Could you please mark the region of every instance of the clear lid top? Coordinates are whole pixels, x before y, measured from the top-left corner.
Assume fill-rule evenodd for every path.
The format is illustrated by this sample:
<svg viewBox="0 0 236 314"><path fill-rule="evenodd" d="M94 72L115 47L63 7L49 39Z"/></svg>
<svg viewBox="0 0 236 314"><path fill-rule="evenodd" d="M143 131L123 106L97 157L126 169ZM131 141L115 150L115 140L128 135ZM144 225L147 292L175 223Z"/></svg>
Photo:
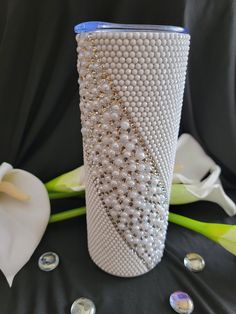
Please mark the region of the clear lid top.
<svg viewBox="0 0 236 314"><path fill-rule="evenodd" d="M159 25L136 24L124 24L112 23L96 21L91 21L87 22L84 22L77 25L74 28L75 33L87 32L102 31L142 31L163 32L167 32L184 33L188 33L187 29L185 28L175 26Z"/></svg>

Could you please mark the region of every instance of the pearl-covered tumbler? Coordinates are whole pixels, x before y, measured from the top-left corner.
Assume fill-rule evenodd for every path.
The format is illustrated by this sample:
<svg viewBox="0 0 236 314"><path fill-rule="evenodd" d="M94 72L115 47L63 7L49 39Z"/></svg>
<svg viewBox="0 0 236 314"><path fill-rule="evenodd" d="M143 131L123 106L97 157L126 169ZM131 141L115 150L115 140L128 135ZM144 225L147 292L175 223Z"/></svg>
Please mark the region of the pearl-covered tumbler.
<svg viewBox="0 0 236 314"><path fill-rule="evenodd" d="M162 258L167 228L169 199L182 104L190 38L186 30L178 27L145 25L127 25L96 22L88 22L77 25L75 29L77 42L79 82L80 88L80 103L85 167L86 171L86 191L88 247L91 258L101 269L116 276L131 277L143 274L155 267Z"/></svg>

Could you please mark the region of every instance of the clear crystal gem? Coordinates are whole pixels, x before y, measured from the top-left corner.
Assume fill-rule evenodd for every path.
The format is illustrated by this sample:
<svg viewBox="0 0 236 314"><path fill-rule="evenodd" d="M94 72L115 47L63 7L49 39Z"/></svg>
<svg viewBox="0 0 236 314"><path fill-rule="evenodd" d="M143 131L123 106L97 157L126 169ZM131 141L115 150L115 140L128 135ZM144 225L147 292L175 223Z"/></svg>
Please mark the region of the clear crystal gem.
<svg viewBox="0 0 236 314"><path fill-rule="evenodd" d="M47 252L40 256L40 257L38 261L38 265L41 270L46 271L51 271L55 269L58 266L59 262L59 258L57 254L53 252Z"/></svg>
<svg viewBox="0 0 236 314"><path fill-rule="evenodd" d="M203 270L205 266L205 262L204 260L199 254L195 253L189 253L185 256L184 260L184 264L186 268L193 272L199 272Z"/></svg>
<svg viewBox="0 0 236 314"><path fill-rule="evenodd" d="M89 299L81 297L81 298L76 299L73 303L71 307L71 314L94 314L96 313L96 309L94 303Z"/></svg>
<svg viewBox="0 0 236 314"><path fill-rule="evenodd" d="M184 292L180 291L176 291L170 295L169 301L171 306L176 313L183 314L190 314L192 313L194 309L194 305L192 300L188 294Z"/></svg>

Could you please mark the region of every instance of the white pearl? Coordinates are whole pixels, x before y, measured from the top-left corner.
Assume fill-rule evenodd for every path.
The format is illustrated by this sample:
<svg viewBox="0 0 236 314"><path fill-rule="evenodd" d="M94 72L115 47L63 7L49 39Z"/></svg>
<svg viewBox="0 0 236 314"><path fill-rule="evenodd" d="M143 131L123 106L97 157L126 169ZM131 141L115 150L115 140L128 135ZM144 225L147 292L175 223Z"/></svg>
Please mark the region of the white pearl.
<svg viewBox="0 0 236 314"><path fill-rule="evenodd" d="M132 229L134 232L141 230L140 229L139 225L134 225L133 224Z"/></svg>
<svg viewBox="0 0 236 314"><path fill-rule="evenodd" d="M101 145L100 144L96 144L94 148L96 152L97 151L100 151L101 149Z"/></svg>
<svg viewBox="0 0 236 314"><path fill-rule="evenodd" d="M130 203L130 199L128 198L124 198L123 203L124 205L128 205Z"/></svg>
<svg viewBox="0 0 236 314"><path fill-rule="evenodd" d="M128 210L128 207L126 211L129 216L133 216L135 214L135 210L134 209L130 207Z"/></svg>
<svg viewBox="0 0 236 314"><path fill-rule="evenodd" d="M109 165L109 161L106 159L105 159L102 161L103 167L107 167Z"/></svg>
<svg viewBox="0 0 236 314"><path fill-rule="evenodd" d="M131 156L131 152L126 150L123 152L125 158L128 158L128 160Z"/></svg>
<svg viewBox="0 0 236 314"><path fill-rule="evenodd" d="M138 222L138 218L136 217L132 217L132 219L131 220L133 224L139 223Z"/></svg>
<svg viewBox="0 0 236 314"><path fill-rule="evenodd" d="M101 85L101 87L102 91L107 92L111 91L110 90L110 88L109 84L105 83Z"/></svg>
<svg viewBox="0 0 236 314"><path fill-rule="evenodd" d="M129 197L133 199L136 199L138 197L138 193L136 191L132 191L129 193Z"/></svg>
<svg viewBox="0 0 236 314"><path fill-rule="evenodd" d="M114 161L115 165L120 166L124 163L123 162L121 158L116 158Z"/></svg>
<svg viewBox="0 0 236 314"><path fill-rule="evenodd" d="M128 151L130 151L134 150L135 146L132 142L128 142L125 146Z"/></svg>
<svg viewBox="0 0 236 314"><path fill-rule="evenodd" d="M117 172L116 170L112 172L112 176L117 178L117 176L118 178L120 174L118 170Z"/></svg>
<svg viewBox="0 0 236 314"><path fill-rule="evenodd" d="M135 185L135 181L131 180L128 180L127 182L127 186L133 188Z"/></svg>
<svg viewBox="0 0 236 314"><path fill-rule="evenodd" d="M111 199L112 198L108 197L104 199L105 204L108 206L112 205L111 204Z"/></svg>
<svg viewBox="0 0 236 314"><path fill-rule="evenodd" d="M139 218L140 216L141 215L139 210L134 210L133 215L134 217Z"/></svg>
<svg viewBox="0 0 236 314"><path fill-rule="evenodd" d="M109 125L105 123L102 125L103 130L109 130Z"/></svg>
<svg viewBox="0 0 236 314"><path fill-rule="evenodd" d="M137 250L140 255L142 255L145 251L143 247L139 247Z"/></svg>
<svg viewBox="0 0 236 314"><path fill-rule="evenodd" d="M115 112L114 111L111 115L112 120L113 120L117 121L119 118L119 114Z"/></svg>
<svg viewBox="0 0 236 314"><path fill-rule="evenodd" d="M109 190L109 185L105 184L104 183L101 187L101 188L103 192L108 192Z"/></svg>
<svg viewBox="0 0 236 314"><path fill-rule="evenodd" d="M142 164L142 163L137 166L137 167L140 172L143 172L144 171L146 167L145 168L145 164Z"/></svg>
<svg viewBox="0 0 236 314"><path fill-rule="evenodd" d="M164 195L160 195L160 201L161 203L165 201L165 196Z"/></svg>
<svg viewBox="0 0 236 314"><path fill-rule="evenodd" d="M131 241L133 237L131 234L125 234L125 237L128 242L132 242Z"/></svg>
<svg viewBox="0 0 236 314"><path fill-rule="evenodd" d="M162 191L163 190L159 187L156 188L156 193L160 194Z"/></svg>
<svg viewBox="0 0 236 314"><path fill-rule="evenodd" d="M123 189L119 188L117 190L117 194L119 195L123 195L124 191Z"/></svg>
<svg viewBox="0 0 236 314"><path fill-rule="evenodd" d="M127 219L128 217L128 216L127 212L123 212L122 211L121 216Z"/></svg>
<svg viewBox="0 0 236 314"><path fill-rule="evenodd" d="M120 176L123 178L127 178L128 176L127 172L125 171L121 171Z"/></svg>
<svg viewBox="0 0 236 314"><path fill-rule="evenodd" d="M115 149L113 150L118 151L119 149L120 148L118 143L116 142L115 141L112 145L112 149Z"/></svg>
<svg viewBox="0 0 236 314"><path fill-rule="evenodd" d="M121 123L121 127L123 130L127 130L130 126L128 121L126 120L122 120Z"/></svg>
<svg viewBox="0 0 236 314"><path fill-rule="evenodd" d="M123 143L124 143L128 142L129 138L130 137L126 134L122 134L120 137L120 141Z"/></svg>
<svg viewBox="0 0 236 314"><path fill-rule="evenodd" d="M140 207L142 204L139 200L135 199L133 202L135 207Z"/></svg>
<svg viewBox="0 0 236 314"><path fill-rule="evenodd" d="M117 181L113 180L111 182L111 186L113 187L117 187L118 184Z"/></svg>
<svg viewBox="0 0 236 314"><path fill-rule="evenodd" d="M134 244L138 245L140 241L139 242L139 238L135 237L133 239L133 244Z"/></svg>
<svg viewBox="0 0 236 314"><path fill-rule="evenodd" d="M140 192L142 192L146 190L146 188L145 184L138 184L137 187Z"/></svg>
<svg viewBox="0 0 236 314"><path fill-rule="evenodd" d="M118 202L114 197L113 199L113 194L111 194L111 205L114 209L117 204L118 206Z"/></svg>
<svg viewBox="0 0 236 314"><path fill-rule="evenodd" d="M149 174L145 174L144 177L145 182L149 182L151 180L151 176Z"/></svg>
<svg viewBox="0 0 236 314"><path fill-rule="evenodd" d="M120 220L121 223L126 224L127 223L127 219L125 217L121 217Z"/></svg>
<svg viewBox="0 0 236 314"><path fill-rule="evenodd" d="M114 211L115 209L118 213L121 209L121 206L118 204L114 206Z"/></svg>
<svg viewBox="0 0 236 314"><path fill-rule="evenodd" d="M150 192L154 194L157 192L157 188L155 186L151 186L150 188Z"/></svg>
<svg viewBox="0 0 236 314"><path fill-rule="evenodd" d="M137 168L135 163L131 163L128 168L130 172L131 170L133 173L136 169Z"/></svg>
<svg viewBox="0 0 236 314"><path fill-rule="evenodd" d="M142 174L138 174L137 177L136 177L139 182L143 182L144 180L144 175Z"/></svg>
<svg viewBox="0 0 236 314"><path fill-rule="evenodd" d="M125 228L125 224L121 223L120 224L119 222L118 227L120 230L124 230Z"/></svg>
<svg viewBox="0 0 236 314"><path fill-rule="evenodd" d="M110 137L108 136L104 136L103 139L103 143L105 144L109 144L110 140Z"/></svg>
<svg viewBox="0 0 236 314"><path fill-rule="evenodd" d="M137 150L135 155L136 155L137 158L141 160L143 160L145 157L145 153L141 150Z"/></svg>
<svg viewBox="0 0 236 314"><path fill-rule="evenodd" d="M158 185L159 183L159 179L154 177L155 178L152 178L151 184L154 185Z"/></svg>
<svg viewBox="0 0 236 314"><path fill-rule="evenodd" d="M108 154L110 157L114 157L115 155L116 154L114 150L110 149L108 150Z"/></svg>
<svg viewBox="0 0 236 314"><path fill-rule="evenodd" d="M111 209L110 214L113 218L117 217L117 215L116 211L112 210Z"/></svg>
<svg viewBox="0 0 236 314"><path fill-rule="evenodd" d="M111 109L114 111L119 111L119 109L120 109L118 105L113 105Z"/></svg>
<svg viewBox="0 0 236 314"><path fill-rule="evenodd" d="M107 172L109 173L113 171L113 166L111 165L109 165L106 169Z"/></svg>

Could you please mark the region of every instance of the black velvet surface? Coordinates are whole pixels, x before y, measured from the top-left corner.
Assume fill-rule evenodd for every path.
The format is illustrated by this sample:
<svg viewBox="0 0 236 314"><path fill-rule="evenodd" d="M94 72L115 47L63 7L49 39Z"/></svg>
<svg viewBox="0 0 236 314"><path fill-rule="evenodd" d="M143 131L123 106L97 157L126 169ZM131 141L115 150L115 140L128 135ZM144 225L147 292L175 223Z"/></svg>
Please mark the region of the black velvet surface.
<svg viewBox="0 0 236 314"><path fill-rule="evenodd" d="M138 0L117 1L47 0L38 1L26 0L0 0L0 162L5 161L33 173L45 181L82 164L82 147L76 65L76 47L73 30L75 24L88 20L100 20L128 23L167 24L184 26L189 29L191 36L191 46L181 126L181 132L188 132L194 135L205 149L222 167L222 180L236 202L236 121L235 108L236 4L234 0L189 0L184 1ZM90 260L87 249L85 217L65 222L49 225L42 241L29 262L17 275L10 290L2 274L0 274L0 314L59 314L70 313L70 304L78 297L83 296L91 298L96 304L98 314L138 314L173 313L168 304L168 299L171 292L181 290L188 292L194 300L196 314L236 314L236 258L216 244L197 234L177 226L170 224L168 231L165 253L162 262L151 272L141 277L130 279L116 278L103 272ZM199 202L195 204L175 207L171 210L200 220L236 224L236 219L228 217L218 206L212 203ZM38 270L37 261L42 252L53 250L60 255L60 266L50 274ZM206 268L202 273L194 274L187 271L183 265L183 258L189 251L196 251L206 259ZM52 212L76 207L82 204L79 199L52 201Z"/></svg>

